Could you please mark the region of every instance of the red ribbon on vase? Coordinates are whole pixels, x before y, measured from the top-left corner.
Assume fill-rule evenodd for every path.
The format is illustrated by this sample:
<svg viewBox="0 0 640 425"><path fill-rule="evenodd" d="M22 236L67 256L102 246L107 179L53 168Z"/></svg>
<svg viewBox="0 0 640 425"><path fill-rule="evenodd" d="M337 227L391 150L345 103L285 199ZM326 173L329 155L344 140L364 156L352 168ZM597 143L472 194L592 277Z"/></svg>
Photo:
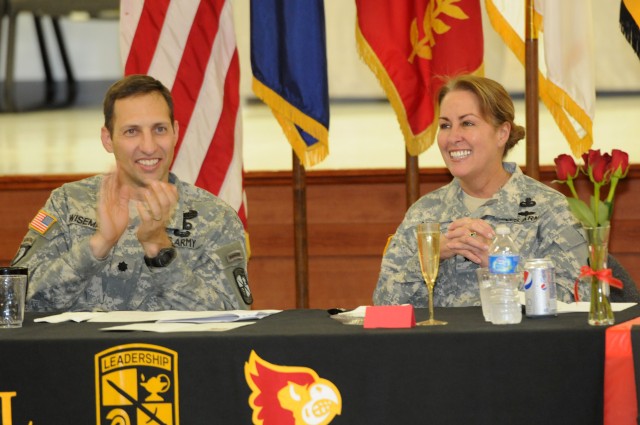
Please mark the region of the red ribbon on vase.
<svg viewBox="0 0 640 425"><path fill-rule="evenodd" d="M574 294L575 300L577 303L580 299L578 291L578 286L582 278L589 276L595 276L600 280L606 282L610 285L617 288L623 289L623 282L613 276L610 268L595 271L590 267L585 265L581 267L580 272L580 276L576 280L574 286Z"/></svg>

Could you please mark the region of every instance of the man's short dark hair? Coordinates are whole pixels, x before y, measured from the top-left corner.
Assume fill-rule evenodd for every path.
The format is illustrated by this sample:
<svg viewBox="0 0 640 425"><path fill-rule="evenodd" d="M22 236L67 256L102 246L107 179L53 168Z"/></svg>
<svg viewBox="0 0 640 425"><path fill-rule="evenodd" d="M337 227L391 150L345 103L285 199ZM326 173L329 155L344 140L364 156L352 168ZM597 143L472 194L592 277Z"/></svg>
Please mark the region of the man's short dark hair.
<svg viewBox="0 0 640 425"><path fill-rule="evenodd" d="M161 94L168 105L171 124L173 127L174 119L173 101L170 91L158 80L148 75L134 74L126 77L116 82L108 90L103 101L104 125L108 130L110 134L113 134L114 105L116 100L149 93L157 92Z"/></svg>

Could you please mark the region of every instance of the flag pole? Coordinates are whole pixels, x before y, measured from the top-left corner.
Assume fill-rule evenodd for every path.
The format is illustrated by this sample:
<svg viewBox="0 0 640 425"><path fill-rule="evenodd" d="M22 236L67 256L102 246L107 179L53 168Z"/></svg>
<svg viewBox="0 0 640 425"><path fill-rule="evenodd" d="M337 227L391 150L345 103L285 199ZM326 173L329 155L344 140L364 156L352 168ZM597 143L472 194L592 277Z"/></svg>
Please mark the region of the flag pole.
<svg viewBox="0 0 640 425"><path fill-rule="evenodd" d="M536 29L533 23L534 15L534 0L525 0L525 98L526 122L526 166L525 173L538 181L540 177L539 164L539 94L538 71L538 37Z"/></svg>
<svg viewBox="0 0 640 425"><path fill-rule="evenodd" d="M406 203L407 209L420 198L420 190L419 167L418 156L411 156L405 147L405 169L406 191Z"/></svg>
<svg viewBox="0 0 640 425"><path fill-rule="evenodd" d="M296 308L309 308L308 282L308 249L307 226L306 201L306 173L304 168L296 154L292 151L293 164L292 168L294 208L294 236L296 287Z"/></svg>

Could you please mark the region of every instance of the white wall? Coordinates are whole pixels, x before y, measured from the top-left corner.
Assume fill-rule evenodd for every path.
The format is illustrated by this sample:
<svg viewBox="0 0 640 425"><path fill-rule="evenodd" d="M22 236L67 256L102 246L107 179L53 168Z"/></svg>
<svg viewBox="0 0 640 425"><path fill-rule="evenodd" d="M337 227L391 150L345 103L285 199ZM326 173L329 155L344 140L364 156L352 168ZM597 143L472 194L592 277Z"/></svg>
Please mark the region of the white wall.
<svg viewBox="0 0 640 425"><path fill-rule="evenodd" d="M379 97L383 95L376 80L358 57L355 47L355 5L353 1L339 0L325 0L330 91L331 97ZM593 4L595 47L598 60L596 73L598 90L615 91L640 91L640 62L620 32L618 25L618 17L620 4L618 0L590 0ZM118 78L122 72L118 43L118 23L114 20L94 20L78 22L65 19L62 23L75 72L79 80L105 80ZM520 64L502 42L485 19L485 59L486 75L501 81L511 91L523 91L524 72ZM22 81L38 79L43 75L32 19L24 14L19 17L18 32L18 52L16 68L16 79ZM242 73L242 94L251 97L249 50L249 0L233 0ZM56 59L54 70L57 77L62 78L62 67ZM45 22L47 32L52 36L49 22ZM4 61L0 71L0 77L4 78Z"/></svg>

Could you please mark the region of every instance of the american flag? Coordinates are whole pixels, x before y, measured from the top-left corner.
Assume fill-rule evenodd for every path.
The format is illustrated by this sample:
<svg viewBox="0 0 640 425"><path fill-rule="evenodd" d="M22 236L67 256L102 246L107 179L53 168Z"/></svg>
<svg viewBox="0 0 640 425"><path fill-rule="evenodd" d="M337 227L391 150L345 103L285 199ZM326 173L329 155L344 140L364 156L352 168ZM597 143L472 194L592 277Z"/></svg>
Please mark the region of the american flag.
<svg viewBox="0 0 640 425"><path fill-rule="evenodd" d="M34 230L43 235L46 233L46 232L57 220L43 210L40 210L29 224L29 227Z"/></svg>
<svg viewBox="0 0 640 425"><path fill-rule="evenodd" d="M231 4L231 0L147 0L130 0L120 2L120 41L122 58L125 65L125 74L146 74L155 77L171 90L175 108L175 116L181 127L172 171L181 179L207 190L223 199L237 211L246 228L246 200L243 185L242 142L242 127L239 104L239 66Z"/></svg>

